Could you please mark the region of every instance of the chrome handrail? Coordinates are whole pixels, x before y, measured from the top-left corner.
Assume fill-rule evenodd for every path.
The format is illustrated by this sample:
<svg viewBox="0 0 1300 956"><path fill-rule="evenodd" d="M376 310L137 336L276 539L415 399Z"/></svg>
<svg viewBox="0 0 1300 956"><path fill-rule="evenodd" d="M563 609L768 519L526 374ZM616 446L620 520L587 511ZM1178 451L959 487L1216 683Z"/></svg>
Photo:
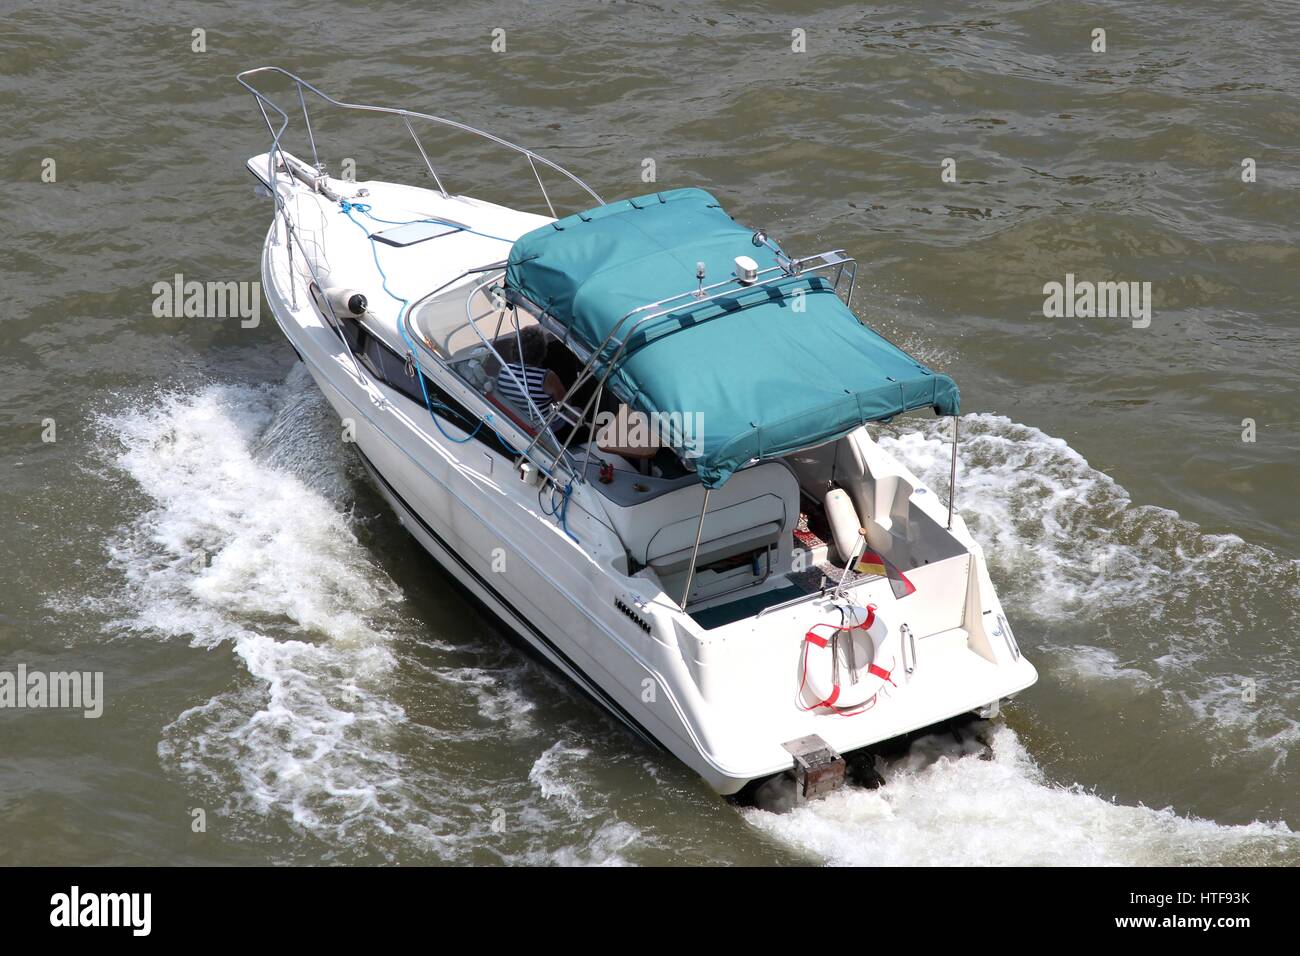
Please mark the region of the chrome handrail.
<svg viewBox="0 0 1300 956"><path fill-rule="evenodd" d="M273 102L254 91L264 120L272 134L272 151L267 151L270 177L269 188L275 204L276 213L283 219L288 263L288 276L292 308L297 308L296 279L293 268L292 249L297 244L313 284L323 289L320 275L297 234L289 215L286 203L278 188L278 171L281 164L290 176L299 175L279 141L289 123L288 115ZM329 297L322 297L331 319L330 325L342 344L343 350L348 356L357 379L373 398L381 393L375 391L362 371L357 357L346 340L341 322ZM278 131L273 127L267 111L268 107L281 117L282 122ZM269 242L278 245L277 230L274 216ZM278 153L281 160L277 163L272 153ZM314 151L315 147L314 136L310 136ZM240 83L250 88L241 78Z"/></svg>
<svg viewBox="0 0 1300 956"><path fill-rule="evenodd" d="M321 164L304 92L309 91L329 105L344 110L391 115L401 117L442 196L447 197L448 193L410 122L412 118L439 124L481 137L526 157L532 168L548 208L554 217L554 207L536 168L537 162L559 173L594 199L597 204L604 205L604 200L583 180L563 167L527 148L475 127L431 114L399 108L350 103L332 97L298 76L280 67L266 66L241 71L236 78L257 100L272 136L274 150L283 156L282 136L289 124L289 116L271 97L254 86L249 78L262 74L279 74L295 84L316 167L320 170ZM277 132L266 113L267 106L284 120Z"/></svg>
<svg viewBox="0 0 1300 956"><path fill-rule="evenodd" d="M1009 625L1003 613L999 610L997 617L999 628L994 632L1003 637L1012 655L1013 660L1018 661L1020 657L1020 650Z"/></svg>

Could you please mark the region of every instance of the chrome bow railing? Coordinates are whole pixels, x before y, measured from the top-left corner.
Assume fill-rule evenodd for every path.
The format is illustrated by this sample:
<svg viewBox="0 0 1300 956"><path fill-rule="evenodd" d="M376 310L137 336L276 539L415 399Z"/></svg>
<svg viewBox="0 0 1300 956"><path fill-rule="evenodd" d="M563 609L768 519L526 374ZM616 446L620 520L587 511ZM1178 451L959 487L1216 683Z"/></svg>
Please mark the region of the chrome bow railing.
<svg viewBox="0 0 1300 956"><path fill-rule="evenodd" d="M284 159L282 139L290 123L289 112L277 104L270 95L253 84L252 78L268 74L278 75L292 82L302 114L305 133L311 149L313 162L319 173L322 167L307 102L308 92L330 106L342 110L387 115L398 117L411 137L429 173L443 196L448 197L448 192L414 127L413 120L437 124L480 137L516 153L526 158L553 218L558 214L542 179L539 165L558 173L601 205L605 202L587 183L561 166L529 149L487 132L456 121L421 112L398 108L349 103L335 99L296 75L278 67L266 66L243 71L235 78L255 97L272 138L272 152ZM280 118L279 128L272 121L271 112Z"/></svg>

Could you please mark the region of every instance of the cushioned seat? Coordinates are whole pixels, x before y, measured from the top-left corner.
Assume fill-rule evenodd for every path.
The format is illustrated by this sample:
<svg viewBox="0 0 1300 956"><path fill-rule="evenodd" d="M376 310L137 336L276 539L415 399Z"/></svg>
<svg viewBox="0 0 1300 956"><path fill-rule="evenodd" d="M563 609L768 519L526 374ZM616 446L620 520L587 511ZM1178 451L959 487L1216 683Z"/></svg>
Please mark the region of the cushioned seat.
<svg viewBox="0 0 1300 956"><path fill-rule="evenodd" d="M788 567L793 528L799 513L798 484L791 470L779 461L764 462L739 471L725 485L712 491L700 540L700 566L766 548L774 548L772 568ZM609 515L633 562L651 568L666 585L686 575L699 525L705 489L697 481L642 501L621 506L612 500L607 504Z"/></svg>

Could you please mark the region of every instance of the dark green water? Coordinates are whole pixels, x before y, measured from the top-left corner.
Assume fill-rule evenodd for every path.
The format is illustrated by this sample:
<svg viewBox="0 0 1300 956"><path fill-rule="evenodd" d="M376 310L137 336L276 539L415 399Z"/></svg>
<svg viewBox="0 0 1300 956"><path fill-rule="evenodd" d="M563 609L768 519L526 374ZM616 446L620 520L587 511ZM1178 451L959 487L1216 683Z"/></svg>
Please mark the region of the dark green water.
<svg viewBox="0 0 1300 956"><path fill-rule="evenodd" d="M29 863L514 862L1292 863L1300 861L1297 743L1300 738L1300 539L1298 367L1300 363L1300 113L1296 6L1135 3L801 4L477 3L436 10L423 3L2 3L0 33L3 306L0 311L1 668L103 671L107 703L96 721L71 712L0 710L0 861ZM152 284L172 278L254 281L269 214L242 165L267 145L253 102L232 75L264 63L285 66L345 100L420 108L492 130L566 164L608 198L644 193L643 160L654 159L660 188L697 184L798 252L841 246L862 262L854 304L875 326L959 380L967 413L959 497L1041 682L1006 713L992 761L962 760L930 740L889 770L890 784L778 818L728 808L681 767L645 749L463 603L368 487L328 411L270 321L154 318ZM481 143L455 137L429 144L451 190L535 206L532 173ZM1043 288L1066 277L1152 283L1154 315L1144 330L1123 319L1043 318ZM321 120L317 132L330 167L354 157L359 176L425 182L402 129ZM946 453L932 420L897 423L885 440L937 487L946 487ZM1090 52L1094 27L1107 30L1107 53ZM806 30L807 52L791 52L793 29ZM206 53L191 51L193 29L206 29ZM496 27L506 29L506 52L489 50ZM957 182L941 181L943 159L955 159ZM1257 181L1242 182L1242 159L1255 160Z"/></svg>

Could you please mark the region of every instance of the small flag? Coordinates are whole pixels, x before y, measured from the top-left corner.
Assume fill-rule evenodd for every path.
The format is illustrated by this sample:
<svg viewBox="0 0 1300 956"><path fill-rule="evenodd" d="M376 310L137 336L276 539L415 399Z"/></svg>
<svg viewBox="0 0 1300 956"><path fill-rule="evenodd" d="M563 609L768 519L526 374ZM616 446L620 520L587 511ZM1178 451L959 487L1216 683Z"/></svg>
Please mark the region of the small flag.
<svg viewBox="0 0 1300 956"><path fill-rule="evenodd" d="M865 549L853 567L857 573L866 575L887 576L896 599L901 598L913 593L916 589L901 571L878 554L869 549Z"/></svg>
<svg viewBox="0 0 1300 956"><path fill-rule="evenodd" d="M886 567L882 558L868 549L862 552L855 565L854 570L860 574L882 576L886 575Z"/></svg>

